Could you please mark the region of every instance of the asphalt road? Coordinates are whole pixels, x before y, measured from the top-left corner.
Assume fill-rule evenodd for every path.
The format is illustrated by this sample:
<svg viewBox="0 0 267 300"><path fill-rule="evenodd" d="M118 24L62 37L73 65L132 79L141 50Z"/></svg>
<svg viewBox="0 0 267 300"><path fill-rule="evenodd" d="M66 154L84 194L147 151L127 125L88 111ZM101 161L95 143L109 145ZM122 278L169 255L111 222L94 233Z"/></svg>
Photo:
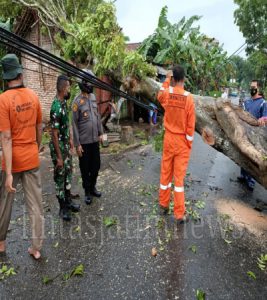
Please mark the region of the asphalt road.
<svg viewBox="0 0 267 300"><path fill-rule="evenodd" d="M29 244L28 220L24 212L23 191L16 195L8 239L8 248L7 255L0 258L9 267L14 267L17 274L0 281L0 299L196 299L196 293L202 291L206 294L206 299L218 300L223 299L267 299L266 273L257 267L257 258L262 254L267 253L267 218L266 214L267 191L257 184L254 192L250 193L235 180L240 169L226 157L202 143L201 139L197 135L194 145L186 182L187 205L192 217L191 221L185 225L175 226L170 215L162 218L157 211L157 198L160 168L160 154L154 153L149 145L115 156L103 156L103 165L98 184L103 193L102 199L94 199L91 207L82 203L82 211L74 216L71 224L63 224L58 217L58 207L54 194L51 164L47 151L42 158L43 195L46 213L46 235L42 261L36 262L27 255L27 248ZM81 263L84 268L84 276L71 276L67 281L63 274L71 274L72 270ZM73 183L73 191L82 194L77 165ZM115 218L117 224L107 227L104 223L110 222L106 217ZM151 256L152 248L156 248L157 256ZM51 279L46 285L43 281L44 277ZM255 274L256 280L249 276L248 272Z"/></svg>

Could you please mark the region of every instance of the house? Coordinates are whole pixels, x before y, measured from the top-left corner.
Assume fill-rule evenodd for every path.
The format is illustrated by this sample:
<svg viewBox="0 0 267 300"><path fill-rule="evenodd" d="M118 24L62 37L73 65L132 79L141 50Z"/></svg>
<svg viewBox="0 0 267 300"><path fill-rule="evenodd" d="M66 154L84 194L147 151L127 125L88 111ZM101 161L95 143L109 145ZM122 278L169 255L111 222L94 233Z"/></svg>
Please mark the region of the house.
<svg viewBox="0 0 267 300"><path fill-rule="evenodd" d="M128 51L133 51L138 49L141 45L140 41L139 43L127 43L126 48Z"/></svg>
<svg viewBox="0 0 267 300"><path fill-rule="evenodd" d="M21 58L21 62L24 69L24 82L26 86L34 90L38 95L41 102L43 113L43 122L48 124L51 104L56 94L56 78L61 73L54 68L40 61L22 53L18 53ZM37 12L31 9L26 9L16 20L13 32L33 44L34 44L43 49L54 54L58 55L53 46L53 42L49 35L43 33ZM95 92L98 104L99 110L101 114L105 111L108 105L107 101L114 97L111 93L100 89L96 89ZM122 117L128 116L125 106L127 105L125 102L123 109ZM102 80L110 84L112 83L108 77L104 76Z"/></svg>
<svg viewBox="0 0 267 300"><path fill-rule="evenodd" d="M49 120L49 116L50 108L51 104L56 92L56 79L59 73L55 70L53 70L47 65L38 60L21 53L21 62L24 69L24 82L26 86L34 90L38 95L40 99L42 107L43 113L43 120L46 124ZM17 18L13 31L16 34L20 36L31 43L36 45L50 52L54 52L52 43L49 35L43 34L41 31L41 26L38 15L36 11L30 9L26 9L21 16Z"/></svg>

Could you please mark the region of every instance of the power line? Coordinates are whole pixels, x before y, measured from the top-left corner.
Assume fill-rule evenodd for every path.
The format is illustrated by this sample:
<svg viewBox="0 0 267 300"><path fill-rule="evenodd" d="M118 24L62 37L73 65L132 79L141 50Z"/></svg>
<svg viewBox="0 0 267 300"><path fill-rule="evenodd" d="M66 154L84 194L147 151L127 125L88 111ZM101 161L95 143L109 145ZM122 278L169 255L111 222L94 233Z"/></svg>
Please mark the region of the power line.
<svg viewBox="0 0 267 300"><path fill-rule="evenodd" d="M94 86L111 92L111 93L132 101L137 104L137 105L146 109L150 109L150 106L143 103L138 100L132 96L128 95L127 93L116 88L101 80L94 76L90 75L84 71L74 66L60 58L46 51L16 35L6 30L1 28L0 31L0 42L8 46L13 45L12 44L16 46L16 49L32 57L58 69L65 72L70 76L71 75L77 78L90 82ZM163 112L159 110L161 113Z"/></svg>
<svg viewBox="0 0 267 300"><path fill-rule="evenodd" d="M247 42L246 42L240 46L236 51L231 54L228 58L229 59L233 56L242 48L246 45L247 45Z"/></svg>
<svg viewBox="0 0 267 300"><path fill-rule="evenodd" d="M238 49L231 54L228 58L229 59L234 55L236 54L237 55L243 51L244 49L241 50L241 52L238 52L239 50L248 44L247 40L245 43L241 45ZM259 34L250 42L252 43L256 42L261 36L261 34Z"/></svg>

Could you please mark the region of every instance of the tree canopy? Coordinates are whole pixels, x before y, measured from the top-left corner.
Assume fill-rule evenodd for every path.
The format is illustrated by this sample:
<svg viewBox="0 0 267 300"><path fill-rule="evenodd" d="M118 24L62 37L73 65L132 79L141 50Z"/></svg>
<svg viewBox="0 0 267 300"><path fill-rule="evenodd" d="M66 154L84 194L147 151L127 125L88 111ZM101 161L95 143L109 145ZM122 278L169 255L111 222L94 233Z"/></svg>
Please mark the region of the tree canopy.
<svg viewBox="0 0 267 300"><path fill-rule="evenodd" d="M158 26L153 34L146 39L142 44L139 51L142 54L151 62L168 66L175 64L180 64L184 66L187 71L188 83L195 92L199 90L206 92L213 90L217 90L222 86L227 84L227 80L233 72L233 67L231 63L227 58L227 54L214 38L210 38L200 32L199 26L193 26L199 20L201 16L193 16L187 20L184 16L179 22L172 24L168 21L167 16L168 10L166 5L162 10L159 17Z"/></svg>
<svg viewBox="0 0 267 300"><path fill-rule="evenodd" d="M114 73L119 77L129 75L141 79L147 76L155 77L156 71L154 67L146 62L140 53L127 51L125 42L126 38L117 22L115 7L113 3L101 0L92 0L88 1L76 0L12 0L16 8L16 12L25 9L32 9L37 11L43 27L47 30L51 31L56 45L60 50L63 57L76 63L86 65L94 62L94 71L99 75ZM17 16L10 11L10 16L4 9L9 1L0 0L0 15L5 18Z"/></svg>
<svg viewBox="0 0 267 300"><path fill-rule="evenodd" d="M234 13L235 21L238 26L246 39L247 45L247 49L248 53L257 50L261 50L267 53L267 0L233 0L238 6Z"/></svg>

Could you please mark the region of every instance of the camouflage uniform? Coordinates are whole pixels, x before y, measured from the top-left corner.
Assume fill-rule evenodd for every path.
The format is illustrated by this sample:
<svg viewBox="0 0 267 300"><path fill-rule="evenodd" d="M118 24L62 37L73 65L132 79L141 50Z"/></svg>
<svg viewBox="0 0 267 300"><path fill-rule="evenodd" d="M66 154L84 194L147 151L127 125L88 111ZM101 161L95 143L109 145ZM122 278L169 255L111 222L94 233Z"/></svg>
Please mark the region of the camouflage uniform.
<svg viewBox="0 0 267 300"><path fill-rule="evenodd" d="M66 202L70 194L71 185L72 177L72 157L70 153L70 142L69 117L66 100L62 101L56 98L55 98L52 104L50 112L50 117L51 129L59 129L59 147L61 152L63 163L63 168L56 168L57 162L57 157L54 145L51 138L50 145L50 152L52 160L54 167L54 178L56 189L56 194L58 199L61 204Z"/></svg>

